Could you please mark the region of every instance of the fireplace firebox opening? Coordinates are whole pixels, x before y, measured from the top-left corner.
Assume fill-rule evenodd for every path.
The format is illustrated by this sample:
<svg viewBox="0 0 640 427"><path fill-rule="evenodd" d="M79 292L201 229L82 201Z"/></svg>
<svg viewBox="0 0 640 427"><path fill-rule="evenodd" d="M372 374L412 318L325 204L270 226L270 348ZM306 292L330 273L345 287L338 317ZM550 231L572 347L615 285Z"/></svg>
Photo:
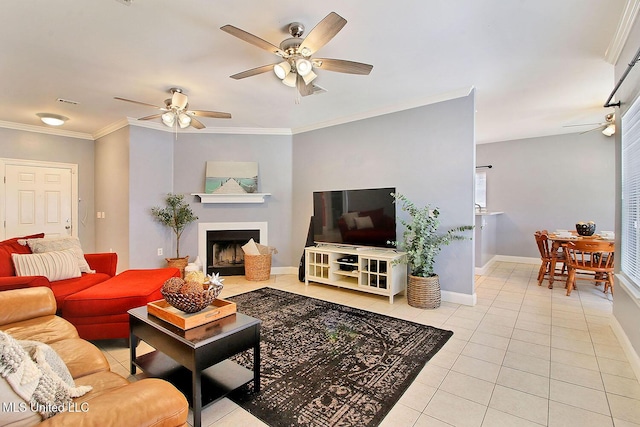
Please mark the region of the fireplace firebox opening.
<svg viewBox="0 0 640 427"><path fill-rule="evenodd" d="M206 235L206 243L207 253L206 274L212 274L217 273L222 276L241 275L245 275L244 262L244 253L242 248L250 239L254 239L255 243L260 243L260 230L207 230Z"/></svg>

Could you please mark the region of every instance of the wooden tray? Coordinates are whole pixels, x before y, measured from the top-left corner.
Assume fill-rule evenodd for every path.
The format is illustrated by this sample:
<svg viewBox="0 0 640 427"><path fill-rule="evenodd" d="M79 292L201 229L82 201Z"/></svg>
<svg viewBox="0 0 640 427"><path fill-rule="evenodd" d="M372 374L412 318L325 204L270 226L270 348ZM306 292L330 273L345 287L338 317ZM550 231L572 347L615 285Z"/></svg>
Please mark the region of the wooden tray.
<svg viewBox="0 0 640 427"><path fill-rule="evenodd" d="M201 311L194 313L186 313L170 305L165 299L159 300L147 303L147 312L182 329L190 329L219 319L233 314L237 312L236 303L221 299L215 299L211 304Z"/></svg>

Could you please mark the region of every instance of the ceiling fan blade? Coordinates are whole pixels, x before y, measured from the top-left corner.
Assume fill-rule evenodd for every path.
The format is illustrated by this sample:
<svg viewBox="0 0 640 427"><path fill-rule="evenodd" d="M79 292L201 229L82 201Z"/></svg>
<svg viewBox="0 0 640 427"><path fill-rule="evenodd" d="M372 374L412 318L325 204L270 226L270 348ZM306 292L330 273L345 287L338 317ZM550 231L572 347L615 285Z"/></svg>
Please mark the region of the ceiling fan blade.
<svg viewBox="0 0 640 427"><path fill-rule="evenodd" d="M282 56L286 53L278 47L254 35L236 27L231 25L225 25L220 29L242 40L260 48L268 51L277 55Z"/></svg>
<svg viewBox="0 0 640 427"><path fill-rule="evenodd" d="M166 110L165 109L164 107L160 107L155 105L141 102L127 99L119 97L114 97L114 99L128 102L141 105L152 107L158 109Z"/></svg>
<svg viewBox="0 0 640 427"><path fill-rule="evenodd" d="M580 135L584 134L597 130L604 129L604 126L599 126L594 128L593 128L586 131L581 132Z"/></svg>
<svg viewBox="0 0 640 427"><path fill-rule="evenodd" d="M198 110L191 110L187 113L192 116L204 117L213 118L231 118L231 114L230 113L222 112L208 111Z"/></svg>
<svg viewBox="0 0 640 427"><path fill-rule="evenodd" d="M201 129L205 128L204 124L202 123L198 120L195 117L191 116L191 126L192 126L197 129Z"/></svg>
<svg viewBox="0 0 640 427"><path fill-rule="evenodd" d="M577 124L565 125L562 127L570 127L587 126L601 126L606 124L604 123L584 123L582 124Z"/></svg>
<svg viewBox="0 0 640 427"><path fill-rule="evenodd" d="M158 113L160 114L156 114L143 117L138 119L139 120L150 120L158 118L159 118L165 113Z"/></svg>
<svg viewBox="0 0 640 427"><path fill-rule="evenodd" d="M268 64L270 65L266 65L255 68L238 73L231 76L230 77L235 79L237 80L271 71L272 71L275 64Z"/></svg>
<svg viewBox="0 0 640 427"><path fill-rule="evenodd" d="M326 44L346 25L347 21L335 12L332 12L328 15L314 27L304 40L300 46L300 51L307 49L314 53Z"/></svg>
<svg viewBox="0 0 640 427"><path fill-rule="evenodd" d="M299 90L300 95L305 96L312 95L314 91L313 89L313 85L311 83L307 85L304 81L303 77L299 75L297 75L297 79L296 84L298 92Z"/></svg>
<svg viewBox="0 0 640 427"><path fill-rule="evenodd" d="M323 58L321 59L317 58L313 60L314 66L325 70L344 73L363 75L368 75L371 71L373 67L372 65L352 61L335 59L329 59Z"/></svg>

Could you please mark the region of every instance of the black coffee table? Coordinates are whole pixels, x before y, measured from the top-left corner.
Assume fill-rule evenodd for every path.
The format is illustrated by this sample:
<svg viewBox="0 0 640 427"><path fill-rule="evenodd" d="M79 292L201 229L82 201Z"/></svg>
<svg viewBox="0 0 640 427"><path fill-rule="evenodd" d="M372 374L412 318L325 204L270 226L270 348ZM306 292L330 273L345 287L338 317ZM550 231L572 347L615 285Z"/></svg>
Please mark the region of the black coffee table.
<svg viewBox="0 0 640 427"><path fill-rule="evenodd" d="M253 381L255 393L260 391L260 320L241 313L237 313L192 329L184 330L149 314L144 306L129 310L130 334L130 365L131 375L135 374L137 366L150 376L167 379L185 394L191 405L194 416L193 427L200 427L202 408L214 402L239 387ZM253 372L227 359L235 354L253 348ZM136 350L139 340L143 340L157 350L136 358Z"/></svg>

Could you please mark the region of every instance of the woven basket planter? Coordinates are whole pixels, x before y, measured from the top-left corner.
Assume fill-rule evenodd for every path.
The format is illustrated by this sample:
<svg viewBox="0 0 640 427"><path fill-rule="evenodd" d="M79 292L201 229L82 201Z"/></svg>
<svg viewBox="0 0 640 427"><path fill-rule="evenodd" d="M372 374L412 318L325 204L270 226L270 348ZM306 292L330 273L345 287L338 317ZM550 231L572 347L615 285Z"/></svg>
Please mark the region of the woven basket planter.
<svg viewBox="0 0 640 427"><path fill-rule="evenodd" d="M181 276L183 279L184 277L184 270L185 268L188 264L189 257L187 254L187 256L179 258L165 258L167 263L168 268L169 267L177 268L180 270Z"/></svg>
<svg viewBox="0 0 640 427"><path fill-rule="evenodd" d="M252 255L246 254L244 255L245 271L245 279L252 281L264 281L269 280L271 272L271 254Z"/></svg>
<svg viewBox="0 0 640 427"><path fill-rule="evenodd" d="M429 309L434 309L439 307L441 303L441 291L439 281L439 277L436 275L432 277L420 277L409 275L409 278L407 288L407 296L408 304L413 307Z"/></svg>

